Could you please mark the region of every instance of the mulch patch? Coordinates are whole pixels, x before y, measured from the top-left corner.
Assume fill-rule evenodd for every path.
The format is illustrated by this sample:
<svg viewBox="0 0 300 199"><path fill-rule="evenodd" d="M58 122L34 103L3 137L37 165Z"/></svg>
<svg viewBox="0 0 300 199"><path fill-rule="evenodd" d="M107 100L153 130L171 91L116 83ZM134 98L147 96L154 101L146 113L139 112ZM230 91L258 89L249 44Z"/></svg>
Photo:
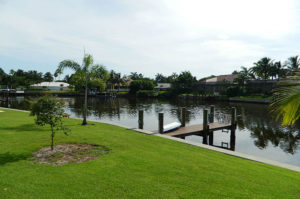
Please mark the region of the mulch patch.
<svg viewBox="0 0 300 199"><path fill-rule="evenodd" d="M34 159L37 163L44 164L60 165L77 163L90 161L108 153L109 149L106 147L101 145L87 144L63 144L59 145L56 145L52 151L50 147L45 147L41 149L33 154Z"/></svg>

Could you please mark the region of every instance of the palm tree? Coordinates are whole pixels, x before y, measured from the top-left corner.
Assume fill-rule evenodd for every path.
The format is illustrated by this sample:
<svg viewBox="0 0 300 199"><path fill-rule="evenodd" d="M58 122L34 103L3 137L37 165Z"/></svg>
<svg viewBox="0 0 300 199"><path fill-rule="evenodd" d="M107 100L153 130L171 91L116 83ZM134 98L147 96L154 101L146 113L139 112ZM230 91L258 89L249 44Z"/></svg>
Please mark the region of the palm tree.
<svg viewBox="0 0 300 199"><path fill-rule="evenodd" d="M242 66L241 69L242 70L237 73L237 77L233 80L239 84L237 85L244 86L245 82L249 81L250 79L254 79L254 77L250 70L249 71L246 67Z"/></svg>
<svg viewBox="0 0 300 199"><path fill-rule="evenodd" d="M267 57L265 57L261 59L257 62L253 64L255 65L251 68L251 72L252 72L258 77L264 80L265 80L269 79L271 71L273 65L273 61L269 58Z"/></svg>
<svg viewBox="0 0 300 199"><path fill-rule="evenodd" d="M87 113L87 107L88 87L88 83L97 84L100 86L102 84L107 80L107 74L106 76L105 74L103 78L103 74L98 74L104 72L108 74L106 70L103 66L99 65L93 65L93 58L90 54L85 54L83 60L81 67L77 62L76 62L72 60L64 60L60 62L55 74L56 77L58 74L62 74L64 69L67 68L71 69L75 72L74 76L78 77L78 81L82 82L83 85L85 89L85 93L83 113L83 120L82 125L87 125L87 119L86 121Z"/></svg>
<svg viewBox="0 0 300 199"><path fill-rule="evenodd" d="M277 119L283 118L282 119L282 125L285 126L291 125L293 124L299 119L300 115L300 84L299 82L300 78L300 74L298 71L293 77L289 77L289 79L280 82L281 86L275 90L273 94L273 101L270 106L271 108L271 112L277 115Z"/></svg>

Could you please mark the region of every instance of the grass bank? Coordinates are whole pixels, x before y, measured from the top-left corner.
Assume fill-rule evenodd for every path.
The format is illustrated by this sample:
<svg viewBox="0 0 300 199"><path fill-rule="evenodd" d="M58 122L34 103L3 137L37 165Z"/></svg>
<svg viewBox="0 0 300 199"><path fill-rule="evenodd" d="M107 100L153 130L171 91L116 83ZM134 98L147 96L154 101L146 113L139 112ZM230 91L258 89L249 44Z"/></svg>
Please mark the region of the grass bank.
<svg viewBox="0 0 300 199"><path fill-rule="evenodd" d="M67 126L73 130L68 137L59 132L56 136L56 144L69 143L87 143L104 145L110 149L109 153L93 161L76 164L57 166L35 164L31 160L32 153L49 144L50 140L50 134L47 128L35 126L33 119L28 113L4 110L0 114L0 198L130 198L298 198L300 194L300 173L264 164L233 157L212 151L157 137L142 134L129 130L105 124L95 123L89 126L81 126L79 120L71 119L66 119Z"/></svg>

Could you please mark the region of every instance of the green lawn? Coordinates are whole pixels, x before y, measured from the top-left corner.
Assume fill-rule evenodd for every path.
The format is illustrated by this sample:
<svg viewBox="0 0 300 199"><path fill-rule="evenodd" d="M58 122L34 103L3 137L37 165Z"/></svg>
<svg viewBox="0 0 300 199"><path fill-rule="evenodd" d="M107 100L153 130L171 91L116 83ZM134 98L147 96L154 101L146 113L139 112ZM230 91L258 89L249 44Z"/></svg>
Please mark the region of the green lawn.
<svg viewBox="0 0 300 199"><path fill-rule="evenodd" d="M114 126L98 123L88 126L81 126L81 121L73 119L66 119L66 123L73 131L68 137L59 132L56 137L56 144L67 143L87 143L104 145L111 149L109 153L99 158L89 162L61 166L39 165L31 161L31 154L50 143L50 134L47 128L34 126L33 118L28 116L28 113L5 110L0 115L0 197L5 199L14 198L22 199L29 198L86 198L90 199L97 198L185 198L287 198L297 199L300 195L300 173L234 157L154 136L146 135Z"/></svg>

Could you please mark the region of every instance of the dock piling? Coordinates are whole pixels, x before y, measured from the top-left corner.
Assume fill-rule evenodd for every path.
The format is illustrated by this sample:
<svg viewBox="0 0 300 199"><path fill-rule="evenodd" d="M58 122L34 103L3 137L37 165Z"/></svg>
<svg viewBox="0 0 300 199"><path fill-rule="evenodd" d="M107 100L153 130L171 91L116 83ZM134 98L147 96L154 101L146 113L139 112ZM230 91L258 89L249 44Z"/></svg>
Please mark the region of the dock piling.
<svg viewBox="0 0 300 199"><path fill-rule="evenodd" d="M212 104L210 107L210 113L209 122L212 123L214 122L214 114L215 108Z"/></svg>
<svg viewBox="0 0 300 199"><path fill-rule="evenodd" d="M139 129L143 129L144 121L144 114L143 110L139 110L138 115L138 127Z"/></svg>
<svg viewBox="0 0 300 199"><path fill-rule="evenodd" d="M237 121L236 120L236 108L234 107L232 107L231 116L231 126L230 141L230 148L233 152L235 149L235 144L236 136L235 134Z"/></svg>
<svg viewBox="0 0 300 199"><path fill-rule="evenodd" d="M207 136L209 131L208 120L208 111L209 110L205 109L203 111L203 144L207 144Z"/></svg>
<svg viewBox="0 0 300 199"><path fill-rule="evenodd" d="M186 119L186 109L187 108L183 107L181 109L181 127L185 127Z"/></svg>
<svg viewBox="0 0 300 199"><path fill-rule="evenodd" d="M162 134L163 132L163 128L164 118L164 114L163 113L159 113L159 133Z"/></svg>

